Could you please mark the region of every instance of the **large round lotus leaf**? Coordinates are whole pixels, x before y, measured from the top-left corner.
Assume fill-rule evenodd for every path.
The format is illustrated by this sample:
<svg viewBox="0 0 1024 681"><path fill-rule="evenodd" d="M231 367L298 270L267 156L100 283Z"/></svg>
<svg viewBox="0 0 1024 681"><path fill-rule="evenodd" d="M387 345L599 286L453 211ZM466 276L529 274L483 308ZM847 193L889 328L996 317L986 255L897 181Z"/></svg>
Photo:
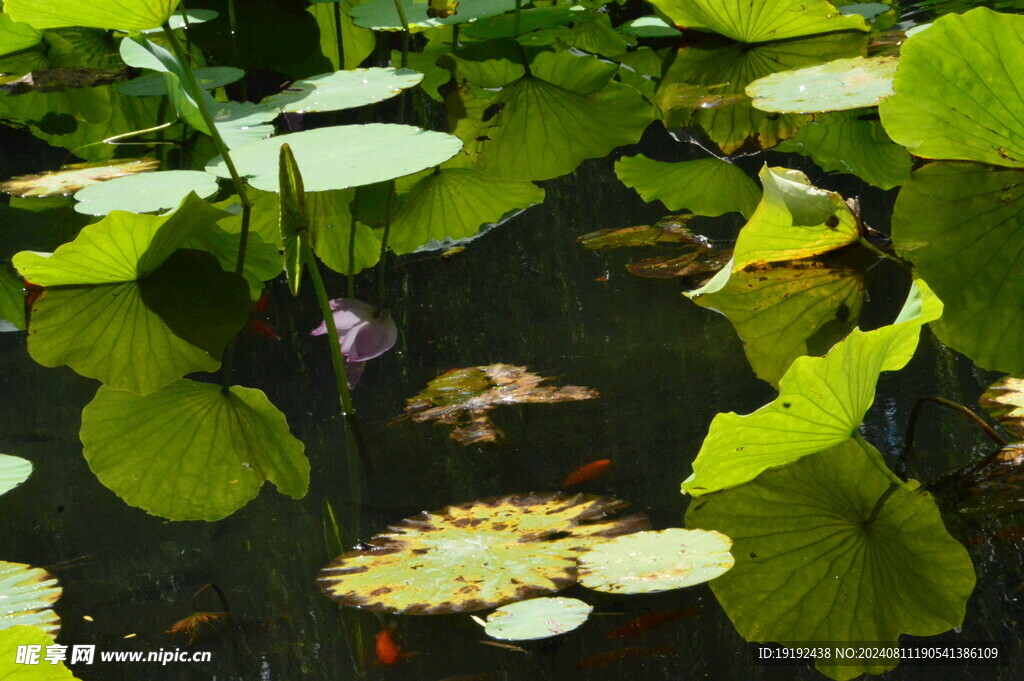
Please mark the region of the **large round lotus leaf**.
<svg viewBox="0 0 1024 681"><path fill-rule="evenodd" d="M94 0L6 0L3 11L16 21L24 22L40 29L79 26L108 29L131 30L142 30L160 27L171 15L180 0L122 0L98 2Z"/></svg>
<svg viewBox="0 0 1024 681"><path fill-rule="evenodd" d="M1001 425L1017 439L1024 440L1024 379L1007 376L989 386L978 401L986 411L999 421ZM0 481L0 491L4 487Z"/></svg>
<svg viewBox="0 0 1024 681"><path fill-rule="evenodd" d="M535 640L563 634L576 629L588 619L593 607L577 599L561 597L541 597L501 606L487 617L485 631L490 637L507 640Z"/></svg>
<svg viewBox="0 0 1024 681"><path fill-rule="evenodd" d="M28 478L32 471L32 463L22 458L3 454L0 454L0 496L18 486Z"/></svg>
<svg viewBox="0 0 1024 681"><path fill-rule="evenodd" d="M652 4L667 16L676 26L714 32L744 43L757 43L838 31L853 30L868 31L868 26L860 15L845 16L826 0L748 0L728 2L721 0L652 0Z"/></svg>
<svg viewBox="0 0 1024 681"><path fill-rule="evenodd" d="M961 15L951 14L940 18L927 30L906 40L901 49L900 66L894 82L895 95L880 105L880 116L886 131L894 141L907 147L912 154L926 158L967 160L1012 167L1024 167L1024 94L1020 87L1020 74L1024 68L1024 16L997 13L982 7Z"/></svg>
<svg viewBox="0 0 1024 681"><path fill-rule="evenodd" d="M624 184L636 190L645 201L661 200L669 211L688 210L698 215L716 216L735 211L749 217L757 206L761 193L755 183L737 165L715 158L711 158L673 163L655 161L643 155L621 158L615 165L616 175Z"/></svg>
<svg viewBox="0 0 1024 681"><path fill-rule="evenodd" d="M28 565L0 561L0 630L19 625L35 626L41 628L51 637L56 637L60 630L60 618L52 609L53 604L60 598L62 590L58 583L57 579L41 568L35 568Z"/></svg>
<svg viewBox="0 0 1024 681"><path fill-rule="evenodd" d="M933 636L962 624L967 600L975 585L974 569L967 551L946 530L935 501L914 483L904 483L887 469L878 452L867 443L851 440L784 468L767 472L751 483L694 501L687 510L686 525L720 531L733 538L734 568L709 585L741 636L750 641L777 641L792 645L808 642L827 642L831 645L895 645L899 634ZM865 672L876 674L893 667L894 663L876 659L831 666L819 658L818 669L835 679L851 679Z"/></svg>
<svg viewBox="0 0 1024 681"><path fill-rule="evenodd" d="M322 570L318 582L326 595L345 605L398 614L442 614L475 611L563 589L575 583L577 554L611 537L647 529L648 519L640 513L616 518L610 516L627 505L622 501L589 495L525 494L490 498L448 507L437 512L420 514L390 527L388 532L374 537L365 548L344 554Z"/></svg>
<svg viewBox="0 0 1024 681"><path fill-rule="evenodd" d="M296 499L304 496L308 487L310 467L301 442L291 435L284 415L273 406L262 391L233 385L227 392L218 385L182 379L146 396L101 386L93 400L83 409L81 433L84 457L99 481L132 506L171 520L218 520L236 511L257 495L265 480L274 483L279 491Z"/></svg>
<svg viewBox="0 0 1024 681"><path fill-rule="evenodd" d="M460 150L462 143L454 136L404 125L388 124L366 124L328 127L270 138L232 149L231 156L240 174L247 176L251 185L265 191L279 192L279 152L282 144L289 144L302 174L306 191L325 191L367 185L405 175L442 163ZM207 165L206 170L221 177L229 177L226 165L218 156Z"/></svg>
<svg viewBox="0 0 1024 681"><path fill-rule="evenodd" d="M149 73L120 84L117 89L122 95L131 96L163 96L168 94L163 75L156 73ZM207 90L216 89L237 81L244 76L244 71L234 67L219 66L215 67L203 67L194 70L194 74L199 82L200 86Z"/></svg>
<svg viewBox="0 0 1024 681"><path fill-rule="evenodd" d="M447 17L430 18L428 14L429 6L426 2L417 2L413 0L402 0L403 9L410 28L419 30L474 21L481 18L502 14L515 8L515 0L469 0L460 4L456 12ZM355 7L350 14L355 25L375 30L397 31L403 28L394 0L370 0Z"/></svg>
<svg viewBox="0 0 1024 681"><path fill-rule="evenodd" d="M178 206L189 193L193 192L201 198L208 198L218 191L217 179L204 171L170 170L128 176L93 184L75 194L77 212L89 215L102 216L116 210L138 213L147 213L167 210Z"/></svg>
<svg viewBox="0 0 1024 681"><path fill-rule="evenodd" d="M284 112L303 112L334 111L362 106L385 100L397 95L403 90L419 84L423 79L423 74L409 69L381 68L374 67L340 71L315 76L292 83L286 90L262 99L261 105L274 107Z"/></svg>
<svg viewBox="0 0 1024 681"><path fill-rule="evenodd" d="M73 681L77 679L62 662L54 664L45 661L46 647L53 644L53 640L39 627L23 625L0 630L0 681ZM19 648L26 645L39 645L39 663L31 665L17 663Z"/></svg>
<svg viewBox="0 0 1024 681"><path fill-rule="evenodd" d="M30 175L14 177L0 185L0 190L15 196L40 198L70 195L92 184L124 176L158 170L160 164L156 159L145 158L106 162L73 164L64 166L59 170Z"/></svg>
<svg viewBox="0 0 1024 681"><path fill-rule="evenodd" d="M883 100L893 94L892 82L899 60L895 57L881 57L869 58L857 57L850 59L842 59L815 66L773 74L755 81L746 87L746 94L752 98L754 107L764 111L783 113L815 113L846 110L876 106Z"/></svg>
<svg viewBox="0 0 1024 681"><path fill-rule="evenodd" d="M603 592L625 594L651 593L687 587L715 579L733 567L734 559L729 550L732 544L730 538L718 532L675 528L665 530L641 532L617 538L599 545L579 557L579 581L585 587Z"/></svg>

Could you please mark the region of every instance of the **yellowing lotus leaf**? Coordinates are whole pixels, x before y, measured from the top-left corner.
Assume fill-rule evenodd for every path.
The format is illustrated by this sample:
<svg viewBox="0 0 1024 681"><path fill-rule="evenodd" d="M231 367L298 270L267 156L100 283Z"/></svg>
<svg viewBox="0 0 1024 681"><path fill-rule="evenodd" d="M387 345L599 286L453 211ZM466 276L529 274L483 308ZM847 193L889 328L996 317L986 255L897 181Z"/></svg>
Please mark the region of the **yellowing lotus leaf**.
<svg viewBox="0 0 1024 681"><path fill-rule="evenodd" d="M61 595L62 591L55 578L43 569L22 564L0 561L0 630L20 625L39 627L51 637L56 637L60 630L60 618L51 608Z"/></svg>
<svg viewBox="0 0 1024 681"><path fill-rule="evenodd" d="M999 422L1009 432L1016 438L1024 439L1024 379L1011 376L1007 376L992 384L979 399L980 405Z"/></svg>

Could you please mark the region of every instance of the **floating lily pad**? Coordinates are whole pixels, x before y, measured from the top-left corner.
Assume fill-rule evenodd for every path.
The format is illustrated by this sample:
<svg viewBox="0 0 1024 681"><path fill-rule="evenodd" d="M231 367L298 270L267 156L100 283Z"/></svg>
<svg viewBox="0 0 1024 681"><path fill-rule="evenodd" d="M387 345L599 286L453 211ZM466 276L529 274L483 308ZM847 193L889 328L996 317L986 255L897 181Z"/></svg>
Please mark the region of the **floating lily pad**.
<svg viewBox="0 0 1024 681"><path fill-rule="evenodd" d="M887 469L876 449L865 443L851 440L781 469L765 472L756 481L692 502L685 518L688 526L720 531L732 537L736 566L709 585L741 636L750 641L775 641L792 646L827 641L832 645L870 641L879 647L894 646L900 634L931 636L962 625L967 600L975 585L974 569L967 551L947 533L934 500L914 484L903 483ZM817 659L818 670L835 679L846 681L864 673L877 674L894 667L896 661L868 660L860 662Z"/></svg>
<svg viewBox="0 0 1024 681"><path fill-rule="evenodd" d="M616 175L623 184L636 190L645 201L661 200L669 211L688 210L698 215L716 216L735 211L749 217L758 204L760 193L756 185L743 171L733 164L716 158L711 158L673 163L654 161L643 155L621 158L615 165Z"/></svg>
<svg viewBox="0 0 1024 681"><path fill-rule="evenodd" d="M986 368L1019 375L1024 373L1024 319L1020 304L1024 297L1024 277L1019 276L1024 266L1024 174L1014 170L998 170L968 163L934 163L917 170L899 193L892 217L893 242L899 254L910 261L948 307L945 316L931 326L940 340Z"/></svg>
<svg viewBox="0 0 1024 681"><path fill-rule="evenodd" d="M52 609L53 604L60 598L62 591L57 579L43 569L22 564L0 561L0 630L21 625L39 627L51 638L56 637L60 630L60 618Z"/></svg>
<svg viewBox="0 0 1024 681"><path fill-rule="evenodd" d="M417 423L430 422L452 426L451 437L464 445L496 441L500 434L488 417L488 413L495 407L504 404L531 403L553 403L597 398L600 394L596 390L579 386L558 387L542 385L547 379L529 372L526 368L503 363L448 371L429 383L424 391L407 400L406 415L401 420L410 419Z"/></svg>
<svg viewBox="0 0 1024 681"><path fill-rule="evenodd" d="M781 152L794 152L810 157L818 166L827 171L852 174L879 188L890 189L906 182L910 175L912 160L905 148L892 142L885 133L879 121L871 118L862 111L849 111L821 115L800 129L794 137L779 144L776 149Z"/></svg>
<svg viewBox="0 0 1024 681"><path fill-rule="evenodd" d="M178 4L180 0L119 0L115 2L95 2L91 0L5 0L4 10L12 19L29 24L39 29L78 26L132 31L157 28L167 21Z"/></svg>
<svg viewBox="0 0 1024 681"><path fill-rule="evenodd" d="M691 244L698 248L708 246L709 242L707 238L693 232L684 225L692 219L693 215L678 215L664 218L653 225L644 225L615 229L600 230L578 237L577 241L589 250L614 249L624 247L638 247L671 244Z"/></svg>
<svg viewBox="0 0 1024 681"><path fill-rule="evenodd" d="M1024 379L1008 376L992 384L979 399L981 406L991 415L1009 432L1017 439L1024 440Z"/></svg>
<svg viewBox="0 0 1024 681"><path fill-rule="evenodd" d="M75 193L75 211L89 215L104 216L115 210L126 211L133 213L146 213L162 211L177 207L188 194L194 193L201 198L208 198L218 191L217 179L203 171L171 170L127 176L93 184Z"/></svg>
<svg viewBox="0 0 1024 681"><path fill-rule="evenodd" d="M720 250L712 249L697 249L679 256L664 256L649 258L626 265L627 272L638 277L656 279L674 279L689 288L703 285L729 264L733 252L729 249Z"/></svg>
<svg viewBox="0 0 1024 681"><path fill-rule="evenodd" d="M868 31L864 18L856 14L848 16L842 14L826 0L751 0L724 6L720 0L653 0L652 4L669 18L677 27L714 32L744 43L759 43L837 31L851 30Z"/></svg>
<svg viewBox="0 0 1024 681"><path fill-rule="evenodd" d="M980 6L962 15L951 14L940 18L926 31L907 39L901 47L900 67L894 82L895 95L881 104L880 113L883 126L894 141L907 147L913 155L927 158L967 160L1012 167L1024 167L1024 96L1019 88L1018 68L1024 58L1024 16L1001 14Z"/></svg>
<svg viewBox="0 0 1024 681"><path fill-rule="evenodd" d="M270 137L276 131L271 123L278 115L278 109L248 102L213 102L208 102L213 120L226 146L231 149Z"/></svg>
<svg viewBox="0 0 1024 681"><path fill-rule="evenodd" d="M168 92L162 75L158 73L150 73L138 77L119 85L118 90L122 95L131 96L166 96ZM195 69L194 73L202 88L209 90L220 88L237 81L246 75L241 69L225 66L203 67Z"/></svg>
<svg viewBox="0 0 1024 681"><path fill-rule="evenodd" d="M253 499L268 479L281 492L297 499L306 495L310 470L302 443L291 435L284 415L273 406L262 391L234 385L226 392L218 385L181 379L151 394L142 396L102 386L82 414L81 438L84 457L98 480L130 505L171 520L216 520L226 517Z"/></svg>
<svg viewBox="0 0 1024 681"><path fill-rule="evenodd" d="M494 638L508 640L535 640L563 634L578 628L588 619L593 607L577 599L561 597L541 597L527 600L503 606L488 615L485 627L486 634Z"/></svg>
<svg viewBox="0 0 1024 681"><path fill-rule="evenodd" d="M476 611L563 589L575 583L577 553L612 537L648 528L648 521L642 514L612 517L627 505L621 501L589 495L526 494L490 498L448 507L434 513L424 513L389 527L389 531L368 541L368 547L343 554L321 572L318 582L326 595L345 605L394 614L444 614Z"/></svg>
<svg viewBox="0 0 1024 681"><path fill-rule="evenodd" d="M257 189L276 192L279 188L278 161L280 146L285 143L289 144L303 174L306 191L326 191L367 185L419 171L443 162L459 151L461 143L456 137L442 133L426 131L412 126L389 124L368 124L330 127L278 136L232 149L231 156L238 170ZM207 164L206 170L220 177L229 177L226 166L219 156Z"/></svg>
<svg viewBox="0 0 1024 681"><path fill-rule="evenodd" d="M92 184L124 176L154 171L161 165L156 159L144 158L105 162L73 164L62 166L60 170L14 177L0 185L0 190L15 196L39 198L70 195Z"/></svg>
<svg viewBox="0 0 1024 681"><path fill-rule="evenodd" d="M697 496L739 485L754 479L767 469L782 466L846 441L853 436L874 399L876 383L881 372L902 369L914 354L922 326L942 315L942 304L922 280L917 280L896 323L866 332L856 329L823 357L800 357L794 360L779 383L779 395L774 401L750 414L720 413L714 419L693 466L693 474L683 484L683 491Z"/></svg>
<svg viewBox="0 0 1024 681"><path fill-rule="evenodd" d="M32 466L31 462L21 458L4 454L0 454L0 496L10 491L25 481L30 475L32 471Z"/></svg>
<svg viewBox="0 0 1024 681"><path fill-rule="evenodd" d="M76 681L77 677L73 676L63 662L52 664L44 661L46 647L53 644L53 640L39 627L19 625L8 629L0 629L0 679L24 681ZM19 646L34 645L39 646L39 663L34 665L17 664Z"/></svg>
<svg viewBox="0 0 1024 681"><path fill-rule="evenodd" d="M402 0L402 5L410 28L417 32L441 26L470 22L486 17L502 14L515 8L515 0L471 0L460 5L455 13L445 17L440 16L432 18L428 15L429 7L427 3L413 0ZM393 0L370 0L353 8L350 14L355 25L379 31L400 31L403 27Z"/></svg>
<svg viewBox="0 0 1024 681"><path fill-rule="evenodd" d="M773 74L757 80L746 87L746 94L753 99L753 106L759 110L781 113L816 113L847 110L876 106L883 100L893 94L892 81L899 61L897 57L857 57L828 62L824 64Z"/></svg>
<svg viewBox="0 0 1024 681"><path fill-rule="evenodd" d="M25 305L25 298L22 281L13 272L8 264L0 264L0 319L11 325L15 329L25 330L26 326Z"/></svg>
<svg viewBox="0 0 1024 681"><path fill-rule="evenodd" d="M360 68L352 70L344 70L312 77L292 83L282 92L265 98L261 101L262 105L274 107L284 112L301 112L334 111L362 106L389 99L418 84L423 80L423 74L409 69L381 68Z"/></svg>
<svg viewBox="0 0 1024 681"><path fill-rule="evenodd" d="M617 538L599 545L579 557L579 580L583 586L598 591L622 594L652 593L687 587L713 580L731 569L735 561L730 551L732 541L722 533L712 531L671 528L666 530L640 532Z"/></svg>
<svg viewBox="0 0 1024 681"><path fill-rule="evenodd" d="M14 21L7 13L0 14L0 55L5 55L33 47L41 41L43 35L41 31L27 24Z"/></svg>

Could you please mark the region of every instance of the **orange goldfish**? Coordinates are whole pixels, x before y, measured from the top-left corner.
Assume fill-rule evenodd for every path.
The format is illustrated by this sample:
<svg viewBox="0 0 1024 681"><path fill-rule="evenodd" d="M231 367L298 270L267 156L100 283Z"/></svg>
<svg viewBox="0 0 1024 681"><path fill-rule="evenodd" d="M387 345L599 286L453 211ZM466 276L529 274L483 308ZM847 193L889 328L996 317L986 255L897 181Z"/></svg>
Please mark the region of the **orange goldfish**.
<svg viewBox="0 0 1024 681"><path fill-rule="evenodd" d="M606 459L592 462L574 471L567 476L561 485L563 488L568 487L599 478L605 474L612 463L611 460Z"/></svg>

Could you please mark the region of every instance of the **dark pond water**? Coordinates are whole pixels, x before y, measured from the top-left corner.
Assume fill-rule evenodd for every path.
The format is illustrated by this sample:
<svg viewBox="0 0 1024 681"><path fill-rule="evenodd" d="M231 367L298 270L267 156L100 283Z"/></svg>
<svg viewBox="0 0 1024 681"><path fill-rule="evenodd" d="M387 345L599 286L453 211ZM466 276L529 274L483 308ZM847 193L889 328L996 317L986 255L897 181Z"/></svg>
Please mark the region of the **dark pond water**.
<svg viewBox="0 0 1024 681"><path fill-rule="evenodd" d="M84 681L148 678L229 680L443 679L825 679L809 666L761 667L707 585L645 596L612 596L572 587L562 595L581 596L596 607L590 622L570 635L525 645L523 652L481 645L485 637L469 616L396 617L340 608L322 595L313 580L333 556L324 507L332 507L348 546L421 511L495 495L555 491L568 472L597 459L612 459L610 473L579 490L626 500L649 516L655 529L682 525L689 498L678 491L716 413L752 411L774 398L774 388L755 377L729 319L684 299L678 281L634 278L624 267L639 258L634 250L587 252L576 239L594 230L650 224L667 214L659 203L646 203L614 176L614 160L640 152L664 162L704 158L706 153L652 125L639 144L620 148L605 158L585 161L570 175L544 182L547 198L451 257L417 254L387 261L386 287L400 335L394 350L369 363L356 391L358 433L339 415L331 362L321 339L308 336L320 316L311 288L294 300L282 277L270 283L266 320L280 337L275 341L248 328L238 337L234 381L263 391L287 417L292 433L305 444L312 471L309 493L297 501L266 486L255 500L218 523L167 521L126 505L89 472L78 436L82 412L99 385L65 367L46 369L29 358L25 333L0 333L0 451L32 460L35 470L28 482L0 499L0 558L45 567L61 581L61 642L125 651L186 648L187 637L163 633L191 610L192 593L212 582L225 591L233 622L203 629L191 648L212 651L211 663L77 665L72 670ZM998 374L982 370L924 330L915 359L901 372L884 374L861 432L900 474L927 482L990 453L993 445L975 426L951 412L926 407L918 423L916 446L907 458L900 453L911 409L919 396L937 395L971 407ZM943 516L950 534L968 547L978 579L962 628L937 639L998 643L1007 665L999 667L901 666L885 679L1016 679L1024 670L1021 636L1024 533L996 538L995 529L1020 526L1022 516L962 518L950 510ZM504 436L495 444L463 446L449 438L446 427L390 421L401 415L405 400L446 369L495 363L521 364L544 376L601 391L600 399L573 403L500 407L491 415ZM864 221L886 234L897 190L881 191L849 175L826 174L803 156L767 152L740 158L737 163L753 177L765 162L806 171L814 185L860 199ZM881 261L867 273L868 301L860 325L867 330L892 322L906 297L910 282L894 265ZM6 176L57 167L67 155L24 134L4 138ZM684 615L634 641L610 641L608 633L640 615L674 611ZM373 664L373 636L384 626L393 626L408 656L391 668ZM744 221L735 215L692 223L713 238L732 240ZM358 277L357 296L373 298L377 274ZM327 289L337 296L346 289L344 276L327 273ZM348 461L362 455L368 466L353 484ZM634 653L603 661L594 656L628 646ZM200 599L202 609L220 610L211 593Z"/></svg>

